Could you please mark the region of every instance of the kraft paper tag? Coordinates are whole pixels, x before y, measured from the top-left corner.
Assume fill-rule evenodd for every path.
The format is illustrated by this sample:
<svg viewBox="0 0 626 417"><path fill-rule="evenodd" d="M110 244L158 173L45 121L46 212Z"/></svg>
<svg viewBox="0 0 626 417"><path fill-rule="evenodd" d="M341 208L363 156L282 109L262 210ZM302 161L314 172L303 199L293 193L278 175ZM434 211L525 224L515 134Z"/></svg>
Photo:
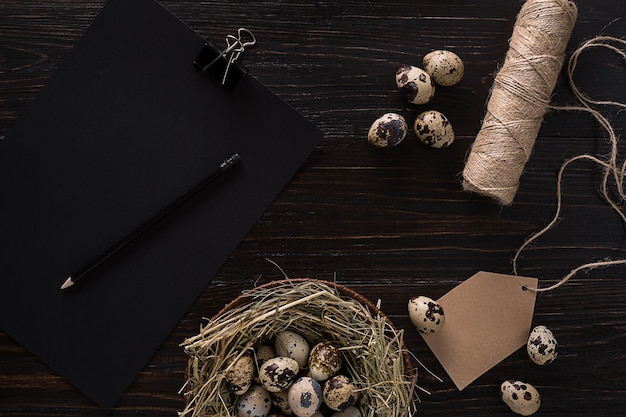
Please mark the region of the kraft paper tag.
<svg viewBox="0 0 626 417"><path fill-rule="evenodd" d="M522 287L537 288L538 280L533 278L514 276L480 271L437 300L442 307L445 315L445 324L436 334L422 334L423 338L460 391L526 343L530 332L536 297L536 291L524 291Z"/></svg>

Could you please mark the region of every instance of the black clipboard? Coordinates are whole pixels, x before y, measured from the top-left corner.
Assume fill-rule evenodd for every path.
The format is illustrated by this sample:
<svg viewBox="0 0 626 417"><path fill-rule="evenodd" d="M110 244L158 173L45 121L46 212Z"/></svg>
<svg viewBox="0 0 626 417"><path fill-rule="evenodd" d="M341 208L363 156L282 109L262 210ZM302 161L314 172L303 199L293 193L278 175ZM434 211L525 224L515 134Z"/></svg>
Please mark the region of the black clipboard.
<svg viewBox="0 0 626 417"><path fill-rule="evenodd" d="M110 409L201 292L319 142L323 133L251 76L243 76L230 92L191 63L205 47L205 40L153 0L110 0L22 117L0 143L0 327L101 406ZM206 190L89 275L74 291L60 291L60 283L71 273L174 200L234 152L239 154L243 162L219 178Z"/></svg>

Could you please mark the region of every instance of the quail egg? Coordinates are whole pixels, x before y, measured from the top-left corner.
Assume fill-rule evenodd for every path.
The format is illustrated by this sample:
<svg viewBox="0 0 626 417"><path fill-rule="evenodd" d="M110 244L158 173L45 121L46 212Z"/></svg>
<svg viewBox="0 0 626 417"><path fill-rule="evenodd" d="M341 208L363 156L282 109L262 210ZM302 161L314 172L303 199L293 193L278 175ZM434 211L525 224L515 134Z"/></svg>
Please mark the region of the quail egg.
<svg viewBox="0 0 626 417"><path fill-rule="evenodd" d="M268 360L262 364L259 370L259 379L262 386L269 392L277 392L286 390L293 382L297 378L299 371L299 366L295 359L287 357L277 357Z"/></svg>
<svg viewBox="0 0 626 417"><path fill-rule="evenodd" d="M413 325L415 325L419 332L425 334L431 334L436 332L444 325L445 317L443 309L441 305L428 297L421 296L410 299L408 305L409 317Z"/></svg>
<svg viewBox="0 0 626 417"><path fill-rule="evenodd" d="M339 349L336 344L329 342L320 342L314 346L311 350L309 358L309 370L311 377L319 381L325 381L339 371L342 365L342 359Z"/></svg>
<svg viewBox="0 0 626 417"><path fill-rule="evenodd" d="M406 65L399 68L396 73L396 82L399 92L403 94L406 99L410 102L418 105L427 103L434 97L435 89L435 85L428 73L419 67L408 65Z"/></svg>
<svg viewBox="0 0 626 417"><path fill-rule="evenodd" d="M275 351L278 356L289 357L296 360L301 370L307 367L310 350L309 342L301 335L293 331L285 330L277 334L275 340Z"/></svg>
<svg viewBox="0 0 626 417"><path fill-rule="evenodd" d="M551 363L557 356L557 342L553 334L546 326L541 325L535 327L530 334L527 343L527 352L531 360L538 365L545 365Z"/></svg>
<svg viewBox="0 0 626 417"><path fill-rule="evenodd" d="M439 112L434 110L430 110L421 113L417 116L414 125L414 131L420 141L429 146L435 148L441 148L446 147L452 144L455 138L452 126L446 116Z"/></svg>
<svg viewBox="0 0 626 417"><path fill-rule="evenodd" d="M262 387L254 384L245 394L239 397L236 404L238 417L267 417L271 410L272 403L268 392Z"/></svg>
<svg viewBox="0 0 626 417"><path fill-rule="evenodd" d="M464 75L464 64L460 57L455 53L448 50L435 50L425 55L423 59L424 70L427 72L435 83L442 86L451 86L460 82Z"/></svg>
<svg viewBox="0 0 626 417"><path fill-rule="evenodd" d="M321 386L315 379L308 377L300 377L292 384L288 391L288 397L289 405L293 412L298 417L312 417L320 408L323 401L323 394Z"/></svg>
<svg viewBox="0 0 626 417"><path fill-rule="evenodd" d="M270 345L264 344L265 345L261 345L257 348L256 353L257 362L259 365L266 361L267 360L277 356L275 352L274 347Z"/></svg>
<svg viewBox="0 0 626 417"><path fill-rule="evenodd" d="M259 376L258 375L258 371L260 367L264 362L277 356L273 346L265 344L259 346L256 350L255 354L256 358L256 362L255 373L253 379L253 383L260 384Z"/></svg>
<svg viewBox="0 0 626 417"><path fill-rule="evenodd" d="M248 390L252 383L255 368L253 356L249 353L244 353L243 355L227 366L227 370L224 377L228 384L230 390L237 395L242 395Z"/></svg>
<svg viewBox="0 0 626 417"><path fill-rule="evenodd" d="M368 142L379 148L386 148L396 146L406 137L408 130L408 126L404 117L395 113L387 113L374 121L369 130L368 135Z"/></svg>
<svg viewBox="0 0 626 417"><path fill-rule="evenodd" d="M324 385L323 394L324 403L333 410L338 411L343 411L355 404L357 400L357 393L355 385L352 382L350 378L344 375L336 375L328 380Z"/></svg>
<svg viewBox="0 0 626 417"><path fill-rule="evenodd" d="M362 413L361 413L360 409L355 406L350 406L352 407L349 407L343 411L334 412L331 416L332 417L362 417Z"/></svg>
<svg viewBox="0 0 626 417"><path fill-rule="evenodd" d="M532 415L539 409L541 402L540 396L537 390L530 384L519 381L511 380L501 383L501 398L509 407L514 412L521 415L526 416Z"/></svg>
<svg viewBox="0 0 626 417"><path fill-rule="evenodd" d="M270 392L270 396L273 405L281 414L285 416L289 416L293 414L293 413L289 405L288 396L288 391L282 391L278 392Z"/></svg>

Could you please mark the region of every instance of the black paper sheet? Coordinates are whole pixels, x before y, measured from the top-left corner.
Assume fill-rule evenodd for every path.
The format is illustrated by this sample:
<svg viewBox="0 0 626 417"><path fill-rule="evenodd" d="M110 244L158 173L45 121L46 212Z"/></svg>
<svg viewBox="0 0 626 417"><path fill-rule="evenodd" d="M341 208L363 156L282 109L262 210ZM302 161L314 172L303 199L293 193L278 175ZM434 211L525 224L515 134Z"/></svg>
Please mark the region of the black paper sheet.
<svg viewBox="0 0 626 417"><path fill-rule="evenodd" d="M0 145L0 327L101 406L110 409L166 337L321 139L321 132L252 77L247 75L230 94L192 64L206 41L153 0L110 0L60 67ZM241 156L242 163L220 176L215 182L72 287L62 292L59 285L68 277L191 188L234 152Z"/></svg>

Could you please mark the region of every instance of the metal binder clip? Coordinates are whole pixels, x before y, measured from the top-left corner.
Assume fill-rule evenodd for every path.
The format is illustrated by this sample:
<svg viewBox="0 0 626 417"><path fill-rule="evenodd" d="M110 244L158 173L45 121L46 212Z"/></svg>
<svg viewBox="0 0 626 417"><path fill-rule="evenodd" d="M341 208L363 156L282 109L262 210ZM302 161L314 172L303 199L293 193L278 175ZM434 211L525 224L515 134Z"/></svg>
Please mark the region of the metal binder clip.
<svg viewBox="0 0 626 417"><path fill-rule="evenodd" d="M237 36L231 35L226 36L226 48L216 53L216 48L211 44L206 44L202 51L194 63L203 72L207 72L211 75L216 78L218 72L220 73L221 85L230 90L234 87L233 83L227 86L227 81L234 65L246 48L256 44L256 39L250 30L241 27L237 31ZM243 76L243 70L241 73L239 79ZM219 63L221 63L217 69Z"/></svg>

